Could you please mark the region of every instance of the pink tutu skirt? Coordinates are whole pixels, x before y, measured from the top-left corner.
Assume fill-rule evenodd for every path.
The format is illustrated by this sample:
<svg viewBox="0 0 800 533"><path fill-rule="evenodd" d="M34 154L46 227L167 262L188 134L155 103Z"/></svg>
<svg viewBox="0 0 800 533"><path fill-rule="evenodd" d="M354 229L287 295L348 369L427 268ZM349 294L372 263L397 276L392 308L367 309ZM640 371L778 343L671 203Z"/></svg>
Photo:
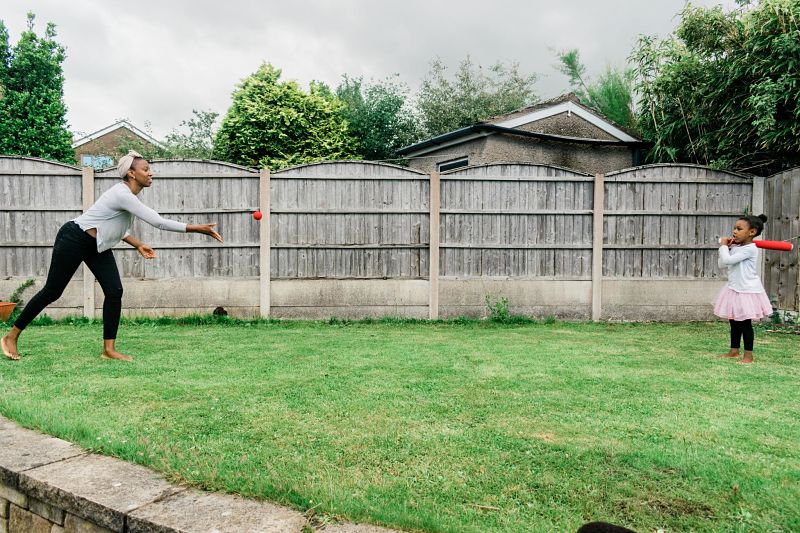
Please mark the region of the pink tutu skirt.
<svg viewBox="0 0 800 533"><path fill-rule="evenodd" d="M750 319L754 319L758 320L771 315L773 311L769 300L765 292L753 293L740 293L733 290L726 286L719 292L714 305L714 314L719 317L725 319L732 319L736 321L741 321Z"/></svg>

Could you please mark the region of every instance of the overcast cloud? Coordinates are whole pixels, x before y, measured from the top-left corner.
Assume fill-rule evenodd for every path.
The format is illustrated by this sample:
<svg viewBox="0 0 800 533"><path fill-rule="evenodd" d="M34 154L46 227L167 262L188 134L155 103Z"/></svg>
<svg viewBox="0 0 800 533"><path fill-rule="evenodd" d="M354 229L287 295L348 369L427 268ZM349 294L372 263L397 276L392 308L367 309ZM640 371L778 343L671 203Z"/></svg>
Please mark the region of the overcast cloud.
<svg viewBox="0 0 800 533"><path fill-rule="evenodd" d="M234 86L266 61L283 70L283 78L298 80L305 87L315 78L336 87L343 73L377 80L396 73L414 91L429 69L430 60L438 55L451 69L469 54L476 63L487 66L497 61L519 63L523 71L539 75L538 94L547 99L568 90L567 79L556 71L554 51L578 47L591 75L600 73L608 65L623 66L640 33L665 36L675 28L684 0L595 0L397 1L361 0L261 1L236 0L154 1L123 2L116 0L2 0L0 14L15 44L25 26L26 12L34 11L40 35L49 21L57 24L58 39L67 49L65 95L70 129L88 134L125 117L143 129L148 122L154 135L162 137L191 116L192 108L226 113ZM735 8L735 0L695 0L694 4Z"/></svg>

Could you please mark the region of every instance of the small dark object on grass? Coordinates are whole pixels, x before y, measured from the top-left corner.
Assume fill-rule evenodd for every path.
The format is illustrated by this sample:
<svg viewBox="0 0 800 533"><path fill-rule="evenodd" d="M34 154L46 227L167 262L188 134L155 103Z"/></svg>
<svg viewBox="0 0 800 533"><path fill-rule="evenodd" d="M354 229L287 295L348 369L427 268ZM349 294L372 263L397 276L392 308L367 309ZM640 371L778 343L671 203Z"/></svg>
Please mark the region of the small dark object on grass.
<svg viewBox="0 0 800 533"><path fill-rule="evenodd" d="M219 306L214 309L213 314L213 315L220 316L226 316L229 314L228 313L223 307Z"/></svg>
<svg viewBox="0 0 800 533"><path fill-rule="evenodd" d="M634 531L624 527L604 522L598 522L592 522L585 524L578 529L576 533L636 533Z"/></svg>

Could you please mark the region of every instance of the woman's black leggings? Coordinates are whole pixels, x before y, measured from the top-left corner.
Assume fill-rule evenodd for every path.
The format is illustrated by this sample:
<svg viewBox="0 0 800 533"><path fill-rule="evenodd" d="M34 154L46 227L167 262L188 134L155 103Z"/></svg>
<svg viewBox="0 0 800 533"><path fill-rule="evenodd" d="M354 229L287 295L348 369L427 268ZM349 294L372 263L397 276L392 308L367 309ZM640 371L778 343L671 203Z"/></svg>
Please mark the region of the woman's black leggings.
<svg viewBox="0 0 800 533"><path fill-rule="evenodd" d="M123 289L116 263L110 249L98 254L96 239L86 233L74 222L70 221L61 227L56 237L46 284L27 304L13 325L22 330L47 306L59 298L82 262L85 262L100 284L105 296L103 310L104 339L116 339L121 311L121 303Z"/></svg>
<svg viewBox="0 0 800 533"><path fill-rule="evenodd" d="M754 343L754 333L752 325L752 321L750 319L742 321L729 320L731 328L731 348L739 349L741 338L744 337L744 349L747 351L752 351Z"/></svg>

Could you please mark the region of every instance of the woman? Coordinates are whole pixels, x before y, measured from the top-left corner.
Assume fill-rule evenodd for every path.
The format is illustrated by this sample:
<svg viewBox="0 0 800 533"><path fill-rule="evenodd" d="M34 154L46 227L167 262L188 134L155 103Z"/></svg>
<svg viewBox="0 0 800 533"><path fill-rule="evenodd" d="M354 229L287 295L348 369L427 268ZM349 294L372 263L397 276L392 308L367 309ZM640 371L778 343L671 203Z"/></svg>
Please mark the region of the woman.
<svg viewBox="0 0 800 533"><path fill-rule="evenodd" d="M20 314L10 332L0 339L4 355L10 360L19 360L18 337L25 328L45 307L59 298L80 264L84 261L100 284L105 296L103 308L103 332L104 344L101 358L131 361L132 357L116 352L115 343L121 312L121 299L123 290L118 270L111 250L121 239L135 248L144 259L152 259L157 256L152 248L130 235L128 231L134 216L162 230L181 232L203 233L223 242L220 234L214 229L216 224L187 224L163 218L156 212L143 204L136 196L145 188L151 186L153 174L147 161L138 153L131 151L121 158L118 167L119 175L123 181L110 188L82 215L62 226L57 234L46 284L29 302Z"/></svg>

